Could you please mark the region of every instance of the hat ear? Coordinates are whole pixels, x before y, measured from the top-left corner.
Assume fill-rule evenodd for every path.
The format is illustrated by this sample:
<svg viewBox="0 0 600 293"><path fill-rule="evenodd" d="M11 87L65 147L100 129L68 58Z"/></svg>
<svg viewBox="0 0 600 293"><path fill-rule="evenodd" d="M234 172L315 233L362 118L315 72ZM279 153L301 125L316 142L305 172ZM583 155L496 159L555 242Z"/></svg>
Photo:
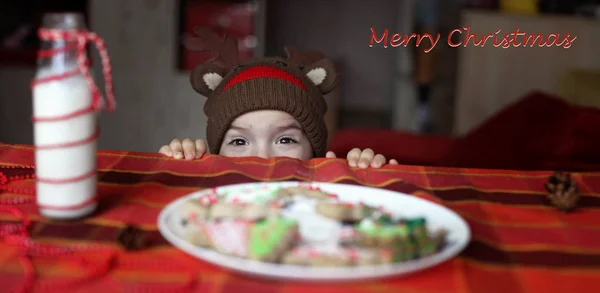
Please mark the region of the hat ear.
<svg viewBox="0 0 600 293"><path fill-rule="evenodd" d="M338 81L338 76L334 66L333 62L327 59L322 59L306 67L303 70L309 79L318 87L322 94L327 94L331 92L337 85Z"/></svg>
<svg viewBox="0 0 600 293"><path fill-rule="evenodd" d="M228 70L224 68L211 63L205 63L196 66L192 71L190 75L190 82L193 89L197 92L206 97L209 97L212 93L220 84L223 80L228 71Z"/></svg>

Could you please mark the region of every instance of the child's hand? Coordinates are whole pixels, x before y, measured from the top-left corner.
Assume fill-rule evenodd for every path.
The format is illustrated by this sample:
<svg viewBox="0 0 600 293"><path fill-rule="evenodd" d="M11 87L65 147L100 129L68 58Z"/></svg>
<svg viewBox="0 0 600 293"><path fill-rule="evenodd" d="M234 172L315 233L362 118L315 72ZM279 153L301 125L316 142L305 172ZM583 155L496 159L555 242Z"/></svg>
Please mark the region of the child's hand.
<svg viewBox="0 0 600 293"><path fill-rule="evenodd" d="M354 147L347 155L348 164L352 167L366 168L371 167L375 168L379 168L386 164L387 160L383 155L379 154L375 154L372 149L366 149L361 151L360 149ZM336 154L330 151L326 154L326 158L336 158ZM395 159L391 159L387 164L394 165L398 165L398 163Z"/></svg>
<svg viewBox="0 0 600 293"><path fill-rule="evenodd" d="M205 154L207 148L205 142L201 139L194 141L190 139L178 140L180 139L175 139L168 145L164 145L159 149L159 153L166 155L175 159L182 159L191 160L199 158Z"/></svg>

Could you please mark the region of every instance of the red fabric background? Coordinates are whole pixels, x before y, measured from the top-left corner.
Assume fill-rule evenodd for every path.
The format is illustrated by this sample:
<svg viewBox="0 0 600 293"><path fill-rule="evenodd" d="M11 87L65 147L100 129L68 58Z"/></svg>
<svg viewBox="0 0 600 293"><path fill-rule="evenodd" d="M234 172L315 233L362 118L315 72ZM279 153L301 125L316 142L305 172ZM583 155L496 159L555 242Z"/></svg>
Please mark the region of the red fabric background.
<svg viewBox="0 0 600 293"><path fill-rule="evenodd" d="M367 129L353 129L340 131L333 139L330 148L339 156L348 152L352 147L371 148L389 158L395 158L402 164L474 168L530 170L540 169L595 170L600 169L600 110L596 109L570 105L555 96L540 92L533 92L494 115L483 124L463 137L455 139L443 136L424 136L392 131Z"/></svg>
<svg viewBox="0 0 600 293"><path fill-rule="evenodd" d="M435 166L439 164L454 140L451 137L434 135L426 136L380 129L341 129L334 137L330 145L329 149L335 152L338 157L344 157L353 148L359 148L361 149L370 148L390 159L395 159L404 164L426 165Z"/></svg>
<svg viewBox="0 0 600 293"><path fill-rule="evenodd" d="M534 92L501 111L479 127L456 141L448 151L442 161L444 165L458 167L513 169L530 169L553 168L569 169L596 168L600 163L600 110L596 109L570 105L558 98L541 92Z"/></svg>

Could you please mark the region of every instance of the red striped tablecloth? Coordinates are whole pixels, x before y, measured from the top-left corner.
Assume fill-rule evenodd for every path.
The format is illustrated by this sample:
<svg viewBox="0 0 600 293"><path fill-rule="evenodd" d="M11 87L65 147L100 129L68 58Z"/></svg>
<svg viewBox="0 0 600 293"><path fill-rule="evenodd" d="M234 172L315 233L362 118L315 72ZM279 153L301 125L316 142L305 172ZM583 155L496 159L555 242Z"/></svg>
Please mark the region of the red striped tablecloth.
<svg viewBox="0 0 600 293"><path fill-rule="evenodd" d="M306 162L287 159L264 160L253 158L230 159L218 156L207 156L195 161L177 161L152 154L117 152L98 152L101 207L95 216L73 223L50 222L40 217L34 203L7 205L14 199L29 200L31 195L1 192L0 235L5 235L20 222L8 209L17 207L31 223L29 231L35 247L65 248L80 247L76 252L63 256L49 256L32 248L28 250L5 239L0 244L0 291L7 292L21 289L28 283L35 292L54 290L58 292L261 292L301 293L314 292L412 292L416 293L531 292L600 292L600 173L574 173L573 177L583 193L578 211L565 214L546 204L543 185L551 172L529 172L494 170L458 169L415 166L390 166L380 169L359 170L348 167L344 160L316 159ZM439 203L459 213L469 224L473 233L473 241L459 257L431 269L407 277L351 284L317 285L267 281L240 276L193 258L169 245L158 233L156 225L157 215L164 206L179 197L202 188L260 180L264 181L305 180L359 184L399 191ZM7 177L29 174L34 170L20 167L34 164L32 147L0 144L0 171ZM128 253L114 240L119 231L126 226L136 226L149 243L149 249ZM5 185L14 188L33 188L33 180L8 181ZM81 245L93 245L89 249Z"/></svg>

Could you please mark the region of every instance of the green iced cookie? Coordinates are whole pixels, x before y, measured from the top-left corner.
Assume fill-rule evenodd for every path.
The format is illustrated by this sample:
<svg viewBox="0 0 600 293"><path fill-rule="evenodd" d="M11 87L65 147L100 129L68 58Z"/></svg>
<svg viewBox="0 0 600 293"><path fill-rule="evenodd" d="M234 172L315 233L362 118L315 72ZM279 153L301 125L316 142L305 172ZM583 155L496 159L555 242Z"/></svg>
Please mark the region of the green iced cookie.
<svg viewBox="0 0 600 293"><path fill-rule="evenodd" d="M250 229L249 238L249 257L256 260L273 261L275 260L282 250L286 248L293 238L292 236L297 232L297 223L293 220L279 217L277 218L270 218L254 223Z"/></svg>
<svg viewBox="0 0 600 293"><path fill-rule="evenodd" d="M364 235L369 237L384 238L394 238L398 237L400 238L404 238L410 235L408 226L404 224L382 224L375 221L367 220L363 220L357 225L356 229L359 233L363 233Z"/></svg>
<svg viewBox="0 0 600 293"><path fill-rule="evenodd" d="M418 246L410 240L406 239L406 240L396 242L393 251L393 262L399 262L406 261L414 259L418 256Z"/></svg>
<svg viewBox="0 0 600 293"><path fill-rule="evenodd" d="M435 242L431 241L428 242L421 246L419 254L421 257L428 256L433 254L438 250L438 246Z"/></svg>
<svg viewBox="0 0 600 293"><path fill-rule="evenodd" d="M417 218L413 219L410 219L405 221L406 225L407 225L411 235L415 235L417 238L424 237L428 235L428 232L426 226L426 222L425 218Z"/></svg>

